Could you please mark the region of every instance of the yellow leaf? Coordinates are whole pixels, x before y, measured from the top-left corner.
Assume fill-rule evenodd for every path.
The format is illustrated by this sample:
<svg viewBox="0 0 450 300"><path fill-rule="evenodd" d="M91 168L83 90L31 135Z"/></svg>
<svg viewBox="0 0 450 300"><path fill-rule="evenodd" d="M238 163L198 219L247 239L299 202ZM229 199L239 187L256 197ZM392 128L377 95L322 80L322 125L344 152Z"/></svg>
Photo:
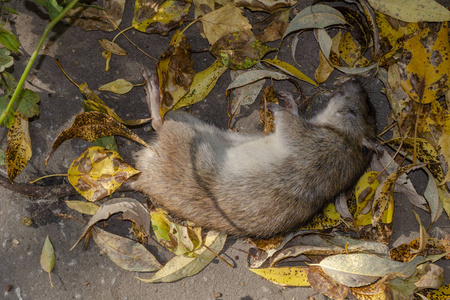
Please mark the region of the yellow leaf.
<svg viewBox="0 0 450 300"><path fill-rule="evenodd" d="M209 93L215 85L218 79L227 69L219 60L216 60L211 66L195 75L191 85L187 94L182 97L174 106L173 109L178 109L185 106L191 105L204 99Z"/></svg>
<svg viewBox="0 0 450 300"><path fill-rule="evenodd" d="M439 150L440 154L444 157L447 167L450 167L450 116L446 118L446 120L445 125L442 131L442 134L438 142L440 148ZM443 180L440 184L442 185L450 181L450 172L449 173L448 171Z"/></svg>
<svg viewBox="0 0 450 300"><path fill-rule="evenodd" d="M251 31L251 26L248 19L242 15L242 10L233 5L227 5L219 9L211 12L201 17L200 20L202 22L204 33L210 44L210 45L214 45L220 38L228 34L238 31Z"/></svg>
<svg viewBox="0 0 450 300"><path fill-rule="evenodd" d="M448 22L439 24L440 30L434 30L435 27L429 27L425 29L419 34L407 40L404 45L403 57L398 63L400 69L402 81L402 86L413 100L427 104L432 102L444 94L448 88L448 74L450 74L450 59L448 29Z"/></svg>
<svg viewBox="0 0 450 300"><path fill-rule="evenodd" d="M197 227L189 227L176 224L170 221L167 214L168 213L159 208L150 212L152 228L156 238L161 245L172 252L176 255L182 255L197 249L201 246L201 228Z"/></svg>
<svg viewBox="0 0 450 300"><path fill-rule="evenodd" d="M70 201L64 201L68 207L79 212L83 214L93 215L98 211L99 207L97 204L89 202L72 200Z"/></svg>
<svg viewBox="0 0 450 300"><path fill-rule="evenodd" d="M372 215L371 211L373 198L378 187L380 183L376 178L378 172L371 171L364 174L359 180L356 186L354 191L356 202L357 208L354 215L355 219L355 226L363 226L371 224Z"/></svg>
<svg viewBox="0 0 450 300"><path fill-rule="evenodd" d="M342 38L340 42L339 49L340 56L345 63L350 67L361 68L369 65L370 63L368 59L363 56L363 52L362 54L360 45L355 42L350 32L346 32Z"/></svg>
<svg viewBox="0 0 450 300"><path fill-rule="evenodd" d="M180 26L187 15L191 5L191 0L172 0L162 1L163 3L160 6L156 3L161 1L147 0L136 0L135 5L134 17L132 21L132 26L139 31L150 33L159 33L166 36L170 30Z"/></svg>
<svg viewBox="0 0 450 300"><path fill-rule="evenodd" d="M437 22L441 22L450 20L450 11L445 7L433 0L369 0L370 5L376 10L400 20L407 22L418 22L422 21Z"/></svg>
<svg viewBox="0 0 450 300"><path fill-rule="evenodd" d="M5 154L5 161L6 161L8 177L12 183L16 177L26 166L32 155L31 143L28 126L28 118L23 118L21 114L17 113L16 112L14 121L11 127L9 128L7 136L7 144Z"/></svg>
<svg viewBox="0 0 450 300"><path fill-rule="evenodd" d="M282 267L278 268L253 269L249 270L261 276L270 281L283 286L310 286L308 281L305 267Z"/></svg>
<svg viewBox="0 0 450 300"><path fill-rule="evenodd" d="M443 286L442 286L437 290L430 292L427 295L427 299L432 300L448 300L448 295L450 295L450 284L448 284Z"/></svg>
<svg viewBox="0 0 450 300"><path fill-rule="evenodd" d="M341 221L340 214L337 212L334 204L330 202L324 209L322 214L318 214L313 217L310 221L298 230L319 230L331 228L335 227L342 222Z"/></svg>
<svg viewBox="0 0 450 300"><path fill-rule="evenodd" d="M278 68L280 70L303 81L307 82L315 86L319 86L318 85L315 81L311 79L296 68L288 63L277 59L264 59L262 61L267 63Z"/></svg>
<svg viewBox="0 0 450 300"><path fill-rule="evenodd" d="M139 172L126 164L117 152L105 149L101 147L90 147L77 159L73 161L68 171L68 178L73 187L84 197L90 201L96 201L112 194L125 180Z"/></svg>
<svg viewBox="0 0 450 300"><path fill-rule="evenodd" d="M124 79L119 79L112 82L100 86L98 90L103 91L109 91L118 94L123 94L127 93L133 88L133 84L132 84L128 81Z"/></svg>

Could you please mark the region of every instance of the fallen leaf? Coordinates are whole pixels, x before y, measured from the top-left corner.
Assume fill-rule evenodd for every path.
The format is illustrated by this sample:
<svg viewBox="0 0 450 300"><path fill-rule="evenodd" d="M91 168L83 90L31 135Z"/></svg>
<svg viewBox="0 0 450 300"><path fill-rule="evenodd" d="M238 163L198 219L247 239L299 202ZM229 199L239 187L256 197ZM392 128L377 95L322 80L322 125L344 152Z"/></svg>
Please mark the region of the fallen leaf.
<svg viewBox="0 0 450 300"><path fill-rule="evenodd" d="M288 79L290 78L286 75L279 72L267 70L252 70L239 75L231 82L227 88L227 93L229 93L231 89L238 88L257 81L264 78L271 78L275 80L281 80Z"/></svg>
<svg viewBox="0 0 450 300"><path fill-rule="evenodd" d="M173 258L160 270L151 278L145 279L137 277L140 281L153 283L160 282L171 282L190 276L195 275L208 265L215 257L214 253L218 253L221 251L226 240L226 235L211 231L206 236L204 243L210 250L203 246L198 250L194 251L195 257L191 257L184 255L180 256L176 256Z"/></svg>
<svg viewBox="0 0 450 300"><path fill-rule="evenodd" d="M350 290L353 295L356 299L361 300L371 299L376 300L389 299L388 294L386 290L386 286L384 282L380 281L375 283L368 286L358 287L352 287Z"/></svg>
<svg viewBox="0 0 450 300"><path fill-rule="evenodd" d="M406 22L418 22L422 21L437 22L450 21L450 11L445 7L433 0L368 0L369 4L376 10L382 13Z"/></svg>
<svg viewBox="0 0 450 300"><path fill-rule="evenodd" d="M206 69L198 73L196 73L191 84L187 93L174 105L172 109L175 110L185 106L189 106L202 100L208 95L215 85L217 81L220 77L227 69L218 59L213 64Z"/></svg>
<svg viewBox="0 0 450 300"><path fill-rule="evenodd" d="M241 106L245 106L253 104L261 91L265 82L264 78L257 81L235 89L231 93L231 103L229 111L231 115L236 116L240 115L240 110ZM247 71L241 70L231 70L230 72L231 82L238 76L246 72Z"/></svg>
<svg viewBox="0 0 450 300"><path fill-rule="evenodd" d="M139 272L152 272L160 269L163 267L150 252L141 244L133 240L116 235L103 230L98 227L94 226L92 232L94 240L102 252L107 254L110 259L118 266L125 270Z"/></svg>
<svg viewBox="0 0 450 300"><path fill-rule="evenodd" d="M105 50L113 54L120 56L124 56L128 54L126 51L117 44L106 39L100 39L99 42L101 47Z"/></svg>
<svg viewBox="0 0 450 300"><path fill-rule="evenodd" d="M394 261L371 254L353 253L355 254L342 254L326 257L318 264L313 264L321 267L325 273L339 283L349 287L357 287L370 284L382 277L387 275L394 274L398 276L407 277L411 276L415 272L416 266L426 261L424 257L419 256L407 264Z"/></svg>
<svg viewBox="0 0 450 300"><path fill-rule="evenodd" d="M401 80L401 85L413 100L426 104L433 102L444 94L448 88L448 74L450 74L450 65L448 62L450 59L448 31L448 22L443 23L439 23L434 26L428 27L418 34L408 39L404 44L403 54L402 58L398 63L400 70Z"/></svg>
<svg viewBox="0 0 450 300"><path fill-rule="evenodd" d="M294 18L290 23L283 36L283 38L290 34L292 32L304 29L319 28L323 28L334 25L343 25L347 23L343 15L337 10L329 6L320 4L307 7L297 14Z"/></svg>
<svg viewBox="0 0 450 300"><path fill-rule="evenodd" d="M242 15L242 10L233 5L227 5L219 9L213 11L201 17L200 20L202 22L204 33L210 45L214 45L218 40L228 34L239 31L244 32L248 32L250 35L251 26L247 18Z"/></svg>
<svg viewBox="0 0 450 300"><path fill-rule="evenodd" d="M450 284L448 284L443 286L442 286L438 289L435 291L429 292L427 295L427 299L432 300L444 300L448 299L448 295L450 295Z"/></svg>
<svg viewBox="0 0 450 300"><path fill-rule="evenodd" d="M289 75L296 77L296 78L311 84L317 87L319 85L311 79L296 68L288 63L280 60L274 59L265 59L261 61L270 65L277 67L278 69L288 74Z"/></svg>
<svg viewBox="0 0 450 300"><path fill-rule="evenodd" d="M291 267L268 268L262 269L248 269L251 271L276 284L283 286L310 286L307 276L306 269L305 267L296 267Z"/></svg>
<svg viewBox="0 0 450 300"><path fill-rule="evenodd" d="M80 237L72 247L70 251L74 249L78 244L90 231L95 224L100 221L108 219L111 215L122 212L123 213L122 217L136 224L138 228L146 234L149 235L150 225L150 217L148 211L141 203L134 199L130 198L116 198L106 202L102 205L100 207L90 220L86 226L85 229Z"/></svg>
<svg viewBox="0 0 450 300"><path fill-rule="evenodd" d="M169 47L161 57L157 64L157 68L159 87L161 95L161 105L160 109L161 117L163 117L166 112L174 108L178 101L190 91L190 87L193 81L195 73L193 66L193 60L190 47L185 36L178 30L171 39Z"/></svg>
<svg viewBox="0 0 450 300"><path fill-rule="evenodd" d="M332 299L344 299L348 296L349 288L336 282L330 277L326 274L323 271L320 267L316 266L310 266L307 270L307 276L309 283L310 281L311 286L315 291L320 293Z"/></svg>
<svg viewBox="0 0 450 300"><path fill-rule="evenodd" d="M53 287L53 285L51 277L51 271L52 271L55 264L55 260L54 249L52 244L47 234L41 253L40 258L40 264L42 269L49 274L49 278L51 286Z"/></svg>
<svg viewBox="0 0 450 300"><path fill-rule="evenodd" d="M129 92L133 87L133 84L128 81L124 79L119 79L112 82L103 85L98 88L99 91L109 91L118 94L125 94Z"/></svg>
<svg viewBox="0 0 450 300"><path fill-rule="evenodd" d="M375 198L372 210L373 214L372 221L372 226L374 226L378 223L382 216L385 210L389 207L389 203L392 202L392 196L393 190L395 183L401 175L407 172L423 167L426 164L420 164L416 165L408 165L400 168L395 172L390 175L379 187L376 192Z"/></svg>
<svg viewBox="0 0 450 300"><path fill-rule="evenodd" d="M151 221L151 225L156 238L161 245L172 252L176 255L182 255L195 250L201 246L201 228L197 227L192 228L176 224L170 221L166 212L161 209L157 209L150 212Z"/></svg>
<svg viewBox="0 0 450 300"><path fill-rule="evenodd" d="M32 155L31 143L28 125L28 118L23 118L21 114L17 113L16 112L14 122L11 127L8 131L7 138L7 144L5 154L6 155L5 160L6 161L8 177L12 183L17 176L17 175L21 173L26 166Z"/></svg>
<svg viewBox="0 0 450 300"><path fill-rule="evenodd" d="M234 1L236 6L241 7L245 7L253 11L264 11L270 13L274 13L279 10L283 8L290 7L298 3L298 1L294 0L237 0L235 1Z"/></svg>
<svg viewBox="0 0 450 300"><path fill-rule="evenodd" d="M101 8L97 7L92 7L80 6L69 11L66 16L66 19L69 24L73 26L78 26L87 31L96 30L100 30L108 32L116 30L121 22L125 4L125 0L103 0L103 4Z"/></svg>
<svg viewBox="0 0 450 300"><path fill-rule="evenodd" d="M230 33L223 36L214 43L210 50L211 54L215 56L222 64L231 69L248 69L252 67L263 57L269 52L277 50L275 48L269 47L257 39L255 37L251 31L238 31L236 32Z"/></svg>
<svg viewBox="0 0 450 300"><path fill-rule="evenodd" d="M133 140L149 148L151 147L147 144L135 134L123 125L119 123L110 116L94 111L81 113L76 116L71 128L64 130L57 136L52 145L52 150L46 160L46 165L50 157L61 144L68 139L77 138L83 139L90 142L100 137L115 135L119 135Z"/></svg>
<svg viewBox="0 0 450 300"><path fill-rule="evenodd" d="M271 133L275 131L274 117L272 112L267 108L267 103L272 103L279 104L279 103L274 91L273 86L269 86L264 89L261 99L259 107L260 119L260 123L262 124L263 128L263 134L267 134Z"/></svg>
<svg viewBox="0 0 450 300"><path fill-rule="evenodd" d="M169 31L182 25L186 18L189 12L191 4L191 0L169 0L165 1L157 0L136 0L135 4L134 15L132 26L137 30L148 33L157 33L163 35L167 35Z"/></svg>
<svg viewBox="0 0 450 300"><path fill-rule="evenodd" d="M67 200L65 201L64 201L68 207L77 211L83 214L94 215L98 210L100 206L94 203L90 202L73 200Z"/></svg>

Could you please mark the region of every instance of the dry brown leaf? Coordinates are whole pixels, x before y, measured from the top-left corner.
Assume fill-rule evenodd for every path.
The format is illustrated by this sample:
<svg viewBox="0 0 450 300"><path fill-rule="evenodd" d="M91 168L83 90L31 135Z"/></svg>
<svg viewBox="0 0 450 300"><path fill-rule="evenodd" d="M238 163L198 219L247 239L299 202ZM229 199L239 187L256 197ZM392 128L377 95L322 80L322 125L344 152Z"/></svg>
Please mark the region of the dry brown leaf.
<svg viewBox="0 0 450 300"><path fill-rule="evenodd" d="M134 140L142 145L151 148L144 141L126 127L109 116L95 111L81 113L77 115L71 128L62 131L54 141L52 145L52 151L46 159L46 164L53 153L63 142L69 139L76 138L83 139L90 142L101 137L115 135L119 135Z"/></svg>

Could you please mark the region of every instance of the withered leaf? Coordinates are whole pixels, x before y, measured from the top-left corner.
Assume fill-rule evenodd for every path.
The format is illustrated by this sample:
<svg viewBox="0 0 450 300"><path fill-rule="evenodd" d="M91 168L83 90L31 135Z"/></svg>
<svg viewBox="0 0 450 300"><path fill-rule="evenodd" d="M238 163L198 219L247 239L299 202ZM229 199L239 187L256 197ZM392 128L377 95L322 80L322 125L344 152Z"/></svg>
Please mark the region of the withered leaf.
<svg viewBox="0 0 450 300"><path fill-rule="evenodd" d="M272 103L279 104L279 103L274 91L273 86L269 86L264 89L259 108L260 117L260 121L263 127L263 132L264 134L268 134L274 132L275 129L273 113L267 108L267 103Z"/></svg>
<svg viewBox="0 0 450 300"><path fill-rule="evenodd" d="M445 93L449 87L448 80L448 74L450 74L450 59L448 30L448 22L438 23L425 29L417 35L412 37L405 42L402 59L398 63L400 70L402 86L412 99L425 104L433 102Z"/></svg>
<svg viewBox="0 0 450 300"><path fill-rule="evenodd" d="M298 3L298 0L235 0L235 5L239 7L245 7L253 11L263 11L267 12L272 13L281 9L282 8L284 8L292 6Z"/></svg>
<svg viewBox="0 0 450 300"><path fill-rule="evenodd" d="M12 183L17 176L26 166L32 155L31 145L31 141L29 133L28 122L28 118L23 118L21 114L17 113L16 112L13 125L9 128L7 136L7 144L5 154L5 161L6 161L8 177Z"/></svg>
<svg viewBox="0 0 450 300"><path fill-rule="evenodd" d="M244 32L248 32L252 29L248 19L242 15L242 10L233 5L227 5L219 9L213 11L201 17L200 20L202 23L204 32L206 37L211 45L213 45L221 38L226 35L231 33L240 31Z"/></svg>
<svg viewBox="0 0 450 300"><path fill-rule="evenodd" d="M200 72L196 73L191 84L189 88L189 92L185 95L174 105L172 109L175 110L185 106L191 105L200 101L204 99L208 95L215 85L220 76L228 69L218 60L217 60L206 69Z"/></svg>
<svg viewBox="0 0 450 300"><path fill-rule="evenodd" d="M191 0L169 0L165 1L157 0L136 0L135 4L134 17L132 22L132 26L139 31L150 33L157 33L163 35L167 35L169 31L180 26L186 18L190 9L191 4Z"/></svg>
<svg viewBox="0 0 450 300"><path fill-rule="evenodd" d="M167 249L174 253L176 255L181 255L186 254L195 250L201 246L201 228L197 227L188 227L179 225L172 222L169 219L166 212L161 209L157 209L150 212L152 228L155 235L159 243Z"/></svg>
<svg viewBox="0 0 450 300"><path fill-rule="evenodd" d="M331 298L332 299L344 299L348 296L349 288L344 285L338 283L326 274L324 272L320 267L316 266L310 266L307 270L307 278L311 286L314 290Z"/></svg>
<svg viewBox="0 0 450 300"><path fill-rule="evenodd" d="M103 230L95 226L92 231L94 240L102 252L106 253L111 260L118 266L128 271L143 272L152 272L160 269L163 267L150 252L141 244L133 240L116 235Z"/></svg>
<svg viewBox="0 0 450 300"><path fill-rule="evenodd" d="M230 33L223 36L211 47L210 52L226 66L231 69L246 69L250 68L269 52L277 50L276 49L268 46L257 40L251 31L238 31L236 32Z"/></svg>
<svg viewBox="0 0 450 300"><path fill-rule="evenodd" d="M157 69L160 91L162 96L161 103L161 116L174 107L181 98L189 92L190 86L194 78L195 72L193 66L193 61L191 53L191 49L185 36L178 30L174 35L166 52L161 56L160 60L157 64Z"/></svg>
<svg viewBox="0 0 450 300"><path fill-rule="evenodd" d="M73 187L84 197L88 200L94 202L112 194L125 180L139 172L126 164L116 151L108 150L101 147L94 146L89 148L77 159L73 161L68 171L68 178Z"/></svg>
<svg viewBox="0 0 450 300"><path fill-rule="evenodd" d="M146 234L149 235L150 223L150 217L147 209L138 201L134 199L130 198L116 198L110 200L102 205L97 211L86 226L85 229L80 237L72 247L70 250L73 250L78 244L90 231L95 224L100 221L108 219L111 215L122 212L123 214L123 219L129 220L136 224L138 228Z"/></svg>
<svg viewBox="0 0 450 300"><path fill-rule="evenodd" d="M83 101L83 108L87 111L97 111L104 114L108 115L115 119L118 122L128 126L135 126L143 124L148 122L151 121L151 118L132 120L124 120L119 117L115 112L115 111L110 108L105 104L100 103L88 100Z"/></svg>
<svg viewBox="0 0 450 300"><path fill-rule="evenodd" d="M62 131L54 141L52 147L52 151L46 159L46 164L53 153L63 142L69 139L76 138L83 139L90 142L100 137L115 135L119 135L134 140L142 145L151 148L146 143L130 130L109 116L95 111L81 113L77 115L71 128Z"/></svg>
<svg viewBox="0 0 450 300"><path fill-rule="evenodd" d="M373 211L372 226L375 226L380 220L392 197L393 189L398 178L403 174L412 170L425 166L425 164L421 164L417 165L408 165L403 167L399 169L395 172L390 175L380 186L377 190L375 195L375 199L372 211Z"/></svg>
<svg viewBox="0 0 450 300"><path fill-rule="evenodd" d="M66 14L66 19L68 23L74 26L80 26L84 30L88 31L93 30L100 30L108 32L113 31L117 29L121 22L125 4L125 0L103 0L103 9L99 9L95 7L78 7L73 9Z"/></svg>
<svg viewBox="0 0 450 300"><path fill-rule="evenodd" d="M117 44L106 39L100 39L99 42L102 48L107 51L119 56L123 56L127 55L127 52Z"/></svg>
<svg viewBox="0 0 450 300"><path fill-rule="evenodd" d="M226 235L213 231L209 231L206 237L204 243L208 248L203 246L194 252L195 257L191 257L184 255L176 256L172 259L159 271L151 278L147 279L139 278L138 279L144 282L171 282L190 276L195 275L208 265L215 257L214 253L220 253L226 240Z"/></svg>

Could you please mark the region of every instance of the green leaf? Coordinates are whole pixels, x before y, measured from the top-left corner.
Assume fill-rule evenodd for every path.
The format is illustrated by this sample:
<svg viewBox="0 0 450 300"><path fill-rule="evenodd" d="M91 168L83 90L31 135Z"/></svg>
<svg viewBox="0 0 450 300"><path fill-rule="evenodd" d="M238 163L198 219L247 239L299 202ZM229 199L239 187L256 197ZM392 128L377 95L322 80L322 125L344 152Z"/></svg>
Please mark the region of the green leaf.
<svg viewBox="0 0 450 300"><path fill-rule="evenodd" d="M10 96L7 94L0 97L0 113L2 113L6 108L10 100ZM4 125L8 128L10 128L14 121L14 112L12 108L8 113L6 119L5 117Z"/></svg>
<svg viewBox="0 0 450 300"><path fill-rule="evenodd" d="M13 65L13 57L10 56L10 51L6 49L0 49L0 72L2 72L7 68Z"/></svg>
<svg viewBox="0 0 450 300"><path fill-rule="evenodd" d="M0 166L5 165L5 156L6 156L4 151L0 149Z"/></svg>
<svg viewBox="0 0 450 300"><path fill-rule="evenodd" d="M6 12L9 13L18 15L19 13L14 9L6 6L2 6L1 9L1 10Z"/></svg>
<svg viewBox="0 0 450 300"><path fill-rule="evenodd" d="M50 19L52 20L62 11L63 7L59 5L57 1L55 0L35 0L36 3L41 6L45 7L49 14Z"/></svg>
<svg viewBox="0 0 450 300"><path fill-rule="evenodd" d="M114 136L104 136L106 137L101 137L93 141L94 145L118 152L118 147L116 143L115 138Z"/></svg>
<svg viewBox="0 0 450 300"><path fill-rule="evenodd" d="M39 115L39 108L37 104L40 100L40 99L39 95L32 91L28 89L25 89L21 91L20 95L17 100L17 111L23 115L24 117L31 118L35 116Z"/></svg>
<svg viewBox="0 0 450 300"><path fill-rule="evenodd" d="M18 47L20 46L20 42L18 40L17 42L17 37L11 33L11 32L4 28L0 26L0 44L4 45L6 48L13 52L17 53L18 51ZM4 9L4 8L5 7L1 8Z"/></svg>

